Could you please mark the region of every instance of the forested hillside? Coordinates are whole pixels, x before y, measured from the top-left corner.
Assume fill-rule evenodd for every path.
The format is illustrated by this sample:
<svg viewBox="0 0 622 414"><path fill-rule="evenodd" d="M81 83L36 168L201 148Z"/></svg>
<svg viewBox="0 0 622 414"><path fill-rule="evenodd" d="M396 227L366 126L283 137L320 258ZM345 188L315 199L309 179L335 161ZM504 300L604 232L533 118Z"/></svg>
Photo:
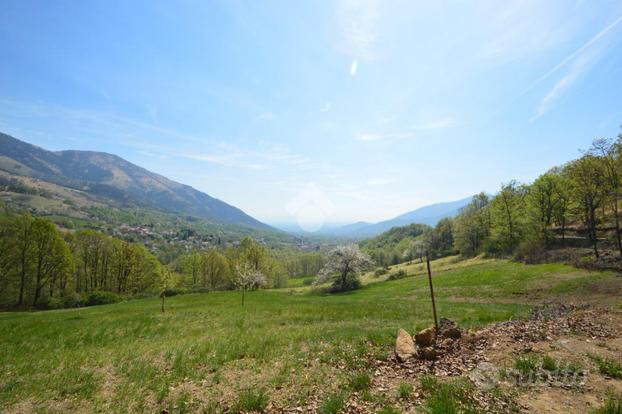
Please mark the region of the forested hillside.
<svg viewBox="0 0 622 414"><path fill-rule="evenodd" d="M445 218L434 228L418 225L395 228L379 236L360 243L361 247L370 253L379 264L389 265L411 260L422 255L427 249L436 257L456 252L468 257L483 253L503 257L509 256L529 260L554 260L553 250L569 248L564 254L571 257L580 256L584 265L591 263L598 266L620 268L620 260L614 257L622 257L620 196L622 191L622 134L616 139L599 139L579 158L545 172L529 185L512 180L502 185L496 195L477 194L455 219ZM593 258L586 257L587 248L591 249Z"/></svg>

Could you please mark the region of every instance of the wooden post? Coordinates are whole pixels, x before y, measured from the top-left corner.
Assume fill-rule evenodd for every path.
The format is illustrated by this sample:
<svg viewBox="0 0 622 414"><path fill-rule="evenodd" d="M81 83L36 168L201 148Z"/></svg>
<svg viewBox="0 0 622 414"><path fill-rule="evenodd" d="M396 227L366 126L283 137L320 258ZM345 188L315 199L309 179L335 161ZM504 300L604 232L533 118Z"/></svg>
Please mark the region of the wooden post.
<svg viewBox="0 0 622 414"><path fill-rule="evenodd" d="M434 293L433 286L431 270L430 265L429 253L426 249L426 256L427 270L431 297L433 312L435 327L437 334L438 332L438 325L437 314L436 310Z"/></svg>

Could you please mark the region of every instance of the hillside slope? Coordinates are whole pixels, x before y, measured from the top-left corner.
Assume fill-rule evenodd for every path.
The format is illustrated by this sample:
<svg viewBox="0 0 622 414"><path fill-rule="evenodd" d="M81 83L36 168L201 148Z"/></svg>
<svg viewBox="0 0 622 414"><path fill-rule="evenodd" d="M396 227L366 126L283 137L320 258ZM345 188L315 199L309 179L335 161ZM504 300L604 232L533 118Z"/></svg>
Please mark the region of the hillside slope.
<svg viewBox="0 0 622 414"><path fill-rule="evenodd" d="M0 133L0 170L17 176L34 178L75 190L83 192L95 197L100 201L116 207L143 207L195 217L222 224L233 224L268 230L272 228L248 215L237 208L186 185L176 182L131 163L115 155L101 152L81 151L49 151L24 142L5 134Z"/></svg>

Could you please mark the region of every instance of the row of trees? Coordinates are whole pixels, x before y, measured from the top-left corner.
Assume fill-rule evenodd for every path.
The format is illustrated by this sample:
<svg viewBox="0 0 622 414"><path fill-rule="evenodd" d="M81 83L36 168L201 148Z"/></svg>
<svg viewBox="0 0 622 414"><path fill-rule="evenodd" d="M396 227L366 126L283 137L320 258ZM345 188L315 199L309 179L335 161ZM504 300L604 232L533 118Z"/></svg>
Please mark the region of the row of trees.
<svg viewBox="0 0 622 414"><path fill-rule="evenodd" d="M484 194L478 194L453 222L453 234L456 249L464 255L475 255L482 252L497 254L517 253L523 255L547 249L559 239L563 240L570 236L576 239L587 241L593 249L595 257L599 258L599 243L611 239L622 257L619 204L622 170L622 135L615 140L599 139L578 159L572 161L561 167L557 167L540 176L530 186L512 181L503 185L497 195L491 198Z"/></svg>
<svg viewBox="0 0 622 414"><path fill-rule="evenodd" d="M70 297L101 291L114 292L120 294L134 294L158 290L162 273L160 264L157 259L142 246L117 239L92 231L83 231L62 234L50 220L23 214L5 213L0 219L0 306L7 308L12 307L45 307L54 302L59 306Z"/></svg>
<svg viewBox="0 0 622 414"><path fill-rule="evenodd" d="M228 247L222 250L212 249L191 252L180 257L176 263L177 271L183 275L183 284L190 289L211 290L221 290L238 288L244 290L262 287L286 287L288 275L280 261L276 259L266 247L247 236L237 245Z"/></svg>

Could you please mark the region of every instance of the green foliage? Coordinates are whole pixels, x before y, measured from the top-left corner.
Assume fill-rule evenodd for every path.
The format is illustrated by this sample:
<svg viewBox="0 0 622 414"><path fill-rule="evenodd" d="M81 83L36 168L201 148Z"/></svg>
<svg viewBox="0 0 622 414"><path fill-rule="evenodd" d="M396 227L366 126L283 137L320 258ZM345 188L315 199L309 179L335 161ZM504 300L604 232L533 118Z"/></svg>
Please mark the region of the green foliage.
<svg viewBox="0 0 622 414"><path fill-rule="evenodd" d="M106 291L94 291L88 295L86 301L86 305L89 306L101 305L108 304L117 303L121 301L122 297L114 293Z"/></svg>
<svg viewBox="0 0 622 414"><path fill-rule="evenodd" d="M464 256L474 256L482 252L485 244L490 234L491 219L490 216L490 202L488 196L484 193L480 193L474 197L472 201L466 206L458 217L454 221L454 244L457 250Z"/></svg>
<svg viewBox="0 0 622 414"><path fill-rule="evenodd" d="M388 280L397 280L402 279L408 277L408 273L405 270L401 269L391 274L390 274L388 278Z"/></svg>
<svg viewBox="0 0 622 414"><path fill-rule="evenodd" d="M370 255L376 264L383 266L395 265L413 259L417 253L415 245L417 241L424 243L425 233L432 230L429 226L421 224L413 224L400 227L395 227L375 237L363 241L358 244L362 250Z"/></svg>

